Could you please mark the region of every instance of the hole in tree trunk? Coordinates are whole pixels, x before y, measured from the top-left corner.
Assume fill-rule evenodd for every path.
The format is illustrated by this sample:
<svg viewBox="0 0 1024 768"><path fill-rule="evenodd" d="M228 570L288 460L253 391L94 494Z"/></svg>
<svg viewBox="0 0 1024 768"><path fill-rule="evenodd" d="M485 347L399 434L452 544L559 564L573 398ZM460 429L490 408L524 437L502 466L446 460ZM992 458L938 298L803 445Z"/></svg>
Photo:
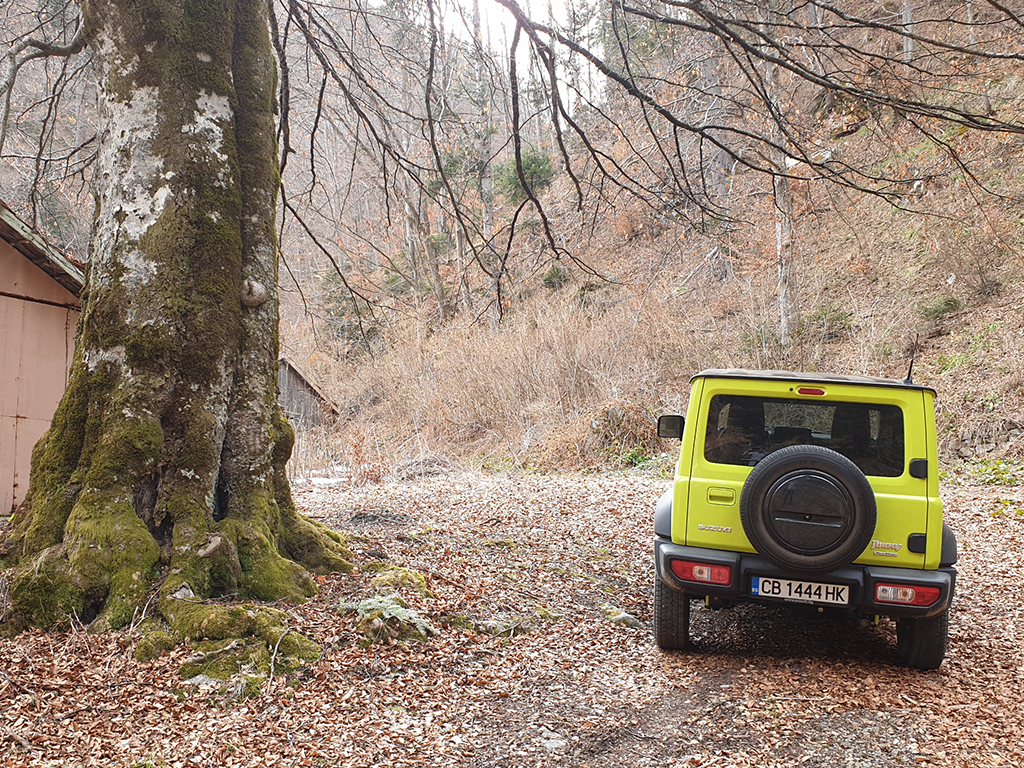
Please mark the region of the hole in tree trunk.
<svg viewBox="0 0 1024 768"><path fill-rule="evenodd" d="M87 598L82 607L82 614L76 617L81 624L88 625L94 620L103 606L103 600L96 600Z"/></svg>
<svg viewBox="0 0 1024 768"><path fill-rule="evenodd" d="M215 522L221 521L227 516L228 510L228 492L223 473L219 473L214 495L212 515Z"/></svg>
<svg viewBox="0 0 1024 768"><path fill-rule="evenodd" d="M156 507L160 484L164 473L162 468L154 472L147 474L136 484L133 495L133 504L137 515L147 526L151 534L161 548L169 546L171 542L173 523L170 515L164 514L157 516Z"/></svg>

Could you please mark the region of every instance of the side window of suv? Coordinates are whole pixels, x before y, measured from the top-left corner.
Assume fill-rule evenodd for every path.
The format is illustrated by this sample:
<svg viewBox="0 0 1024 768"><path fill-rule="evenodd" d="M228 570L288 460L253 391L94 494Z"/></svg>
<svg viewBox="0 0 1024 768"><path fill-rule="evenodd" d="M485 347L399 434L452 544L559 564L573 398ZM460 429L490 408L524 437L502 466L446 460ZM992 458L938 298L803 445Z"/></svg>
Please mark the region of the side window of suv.
<svg viewBox="0 0 1024 768"><path fill-rule="evenodd" d="M752 466L773 451L792 445L818 445L834 450L852 461L866 475L893 477L902 476L904 469L904 436L903 413L899 407L883 404L820 402L732 395L715 395L710 402L704 453L705 459L714 463Z"/></svg>

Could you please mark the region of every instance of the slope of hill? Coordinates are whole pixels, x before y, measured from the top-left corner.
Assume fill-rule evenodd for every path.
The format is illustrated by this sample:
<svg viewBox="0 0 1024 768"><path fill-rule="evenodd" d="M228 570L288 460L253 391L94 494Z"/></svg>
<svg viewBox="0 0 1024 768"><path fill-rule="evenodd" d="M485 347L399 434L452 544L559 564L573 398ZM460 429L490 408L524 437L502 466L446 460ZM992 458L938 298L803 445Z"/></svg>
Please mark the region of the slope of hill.
<svg viewBox="0 0 1024 768"><path fill-rule="evenodd" d="M794 182L800 329L789 348L781 347L771 204L762 180L745 173L735 179L734 224L712 236L633 203L621 203L584 238L559 202L571 193L566 179L556 179L545 199L556 225L575 233L574 254L600 278L565 260L526 259L509 283L502 322L462 315L439 324L426 297L402 314L387 312L374 329L373 354L358 354L325 333L315 336L302 318L286 324L285 340L292 354L306 359L342 407L343 417L332 434L304 436L305 462L337 461L353 449L384 463L425 453L472 456L542 467L636 464L663 450L652 436L655 415L684 408L688 378L703 367L774 367L905 377L913 358L915 379L940 391L940 440L945 458L1021 456L1024 421L1024 262L1019 209L1022 139L952 131L946 139L951 153L934 143L910 144L912 133L892 124L835 141L834 151L863 166L898 163L929 171L895 198L856 193L819 182ZM958 161L969 160L973 180Z"/></svg>

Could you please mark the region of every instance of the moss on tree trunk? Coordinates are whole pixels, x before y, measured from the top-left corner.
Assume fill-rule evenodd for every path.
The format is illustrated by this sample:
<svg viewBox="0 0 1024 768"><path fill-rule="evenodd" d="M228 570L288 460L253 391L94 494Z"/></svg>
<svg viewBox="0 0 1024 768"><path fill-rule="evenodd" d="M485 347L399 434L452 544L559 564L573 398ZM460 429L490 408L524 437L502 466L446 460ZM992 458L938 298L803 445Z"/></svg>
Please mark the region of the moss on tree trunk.
<svg viewBox="0 0 1024 768"><path fill-rule="evenodd" d="M278 174L274 109L276 78L264 0L94 0L86 6L87 37L102 67L104 123L96 172L97 204L83 312L69 386L48 432L35 449L29 493L0 549L4 565L17 565L11 591L14 624L52 627L76 618L98 629L122 627L141 611L158 583L158 610L178 637L217 639L242 635L273 639L283 620L278 614L206 604L204 599L226 595L263 600L302 599L317 591L309 573L349 569L340 536L295 513L284 468L295 436L276 405L277 327L275 204ZM254 282L268 289L263 303Z"/></svg>

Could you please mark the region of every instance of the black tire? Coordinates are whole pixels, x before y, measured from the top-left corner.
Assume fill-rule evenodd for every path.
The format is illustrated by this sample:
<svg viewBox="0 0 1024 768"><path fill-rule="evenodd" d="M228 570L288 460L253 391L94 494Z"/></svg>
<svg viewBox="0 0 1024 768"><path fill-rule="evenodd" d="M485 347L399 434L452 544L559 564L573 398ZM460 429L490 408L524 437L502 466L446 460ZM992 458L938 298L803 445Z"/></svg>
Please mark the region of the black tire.
<svg viewBox="0 0 1024 768"><path fill-rule="evenodd" d="M897 641L901 662L905 666L916 669L929 670L938 669L945 657L948 638L949 614L948 609L937 616L929 618L897 618Z"/></svg>
<svg viewBox="0 0 1024 768"><path fill-rule="evenodd" d="M654 628L656 644L663 650L688 650L690 646L689 637L689 625L690 605L689 596L684 592L676 590L666 585L661 579L656 577L654 588Z"/></svg>
<svg viewBox="0 0 1024 768"><path fill-rule="evenodd" d="M809 574L821 574L849 564L862 553L870 541L876 525L876 507L874 493L866 477L851 460L830 449L813 445L794 445L776 451L761 460L748 476L740 496L740 517L745 534L755 550L771 563L783 569Z"/></svg>

